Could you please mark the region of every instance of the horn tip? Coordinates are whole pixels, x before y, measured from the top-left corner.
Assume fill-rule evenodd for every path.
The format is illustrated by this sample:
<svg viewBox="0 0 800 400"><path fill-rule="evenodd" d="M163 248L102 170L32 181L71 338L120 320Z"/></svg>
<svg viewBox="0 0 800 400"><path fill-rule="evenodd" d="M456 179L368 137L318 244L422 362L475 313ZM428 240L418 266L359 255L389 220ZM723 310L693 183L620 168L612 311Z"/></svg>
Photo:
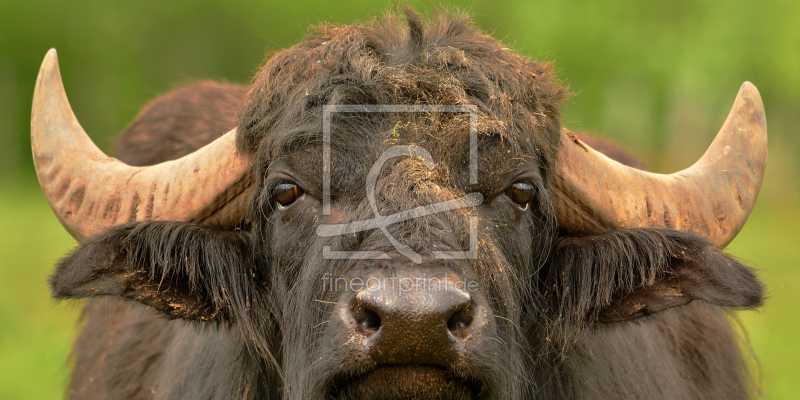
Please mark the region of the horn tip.
<svg viewBox="0 0 800 400"><path fill-rule="evenodd" d="M762 99L758 90L755 85L748 81L745 81L741 86L737 97L746 97L751 99L755 102L755 106L763 112L764 107Z"/></svg>
<svg viewBox="0 0 800 400"><path fill-rule="evenodd" d="M46 54L42 63L38 74L36 88L34 89L34 93L38 93L42 89L46 79L50 81L53 74L60 78L60 71L57 52L55 48L51 48Z"/></svg>
<svg viewBox="0 0 800 400"><path fill-rule="evenodd" d="M51 48L46 54L43 61L41 66L40 71L51 70L53 67L58 68L58 56L57 52L55 48Z"/></svg>
<svg viewBox="0 0 800 400"><path fill-rule="evenodd" d="M748 95L751 97L758 98L760 101L760 94L758 90L754 84L749 81L745 81L741 86L739 91L739 95Z"/></svg>
<svg viewBox="0 0 800 400"><path fill-rule="evenodd" d="M763 101L757 88L750 81L746 81L741 85L734 104L729 115L728 120L735 119L739 119L750 128L745 131L758 136L766 136L766 124L765 109Z"/></svg>

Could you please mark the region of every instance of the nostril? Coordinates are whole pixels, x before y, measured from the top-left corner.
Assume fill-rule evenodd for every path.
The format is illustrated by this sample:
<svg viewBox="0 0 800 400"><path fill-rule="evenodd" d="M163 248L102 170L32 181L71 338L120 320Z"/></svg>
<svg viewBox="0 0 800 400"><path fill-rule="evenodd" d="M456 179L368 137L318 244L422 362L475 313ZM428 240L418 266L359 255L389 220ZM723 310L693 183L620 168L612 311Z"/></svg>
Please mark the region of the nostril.
<svg viewBox="0 0 800 400"><path fill-rule="evenodd" d="M355 316L356 320L359 325L365 332L370 334L376 332L380 329L381 325L381 320L378 314L371 310L367 308L363 307L358 307L355 311Z"/></svg>
<svg viewBox="0 0 800 400"><path fill-rule="evenodd" d="M466 309L462 309L453 314L448 320L447 323L448 328L452 333L456 333L465 329L472 323L473 318L471 313Z"/></svg>

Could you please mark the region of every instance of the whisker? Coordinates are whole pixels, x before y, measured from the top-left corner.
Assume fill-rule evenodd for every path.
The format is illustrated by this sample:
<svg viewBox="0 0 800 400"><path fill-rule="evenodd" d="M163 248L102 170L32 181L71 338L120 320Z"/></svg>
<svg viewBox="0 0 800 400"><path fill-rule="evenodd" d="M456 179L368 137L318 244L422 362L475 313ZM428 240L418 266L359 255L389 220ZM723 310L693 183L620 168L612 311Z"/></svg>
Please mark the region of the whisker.
<svg viewBox="0 0 800 400"><path fill-rule="evenodd" d="M505 342L498 338L494 337L489 337L488 339L497 341L498 342L504 345L508 345Z"/></svg>
<svg viewBox="0 0 800 400"><path fill-rule="evenodd" d="M512 327L513 325L521 336L522 334L522 332L520 327L513 321L509 319L498 315L494 315L495 318L497 318L505 320L512 324Z"/></svg>
<svg viewBox="0 0 800 400"><path fill-rule="evenodd" d="M324 324L330 322L330 320L325 320L327 321L324 321L318 324L311 328L314 329L315 329Z"/></svg>

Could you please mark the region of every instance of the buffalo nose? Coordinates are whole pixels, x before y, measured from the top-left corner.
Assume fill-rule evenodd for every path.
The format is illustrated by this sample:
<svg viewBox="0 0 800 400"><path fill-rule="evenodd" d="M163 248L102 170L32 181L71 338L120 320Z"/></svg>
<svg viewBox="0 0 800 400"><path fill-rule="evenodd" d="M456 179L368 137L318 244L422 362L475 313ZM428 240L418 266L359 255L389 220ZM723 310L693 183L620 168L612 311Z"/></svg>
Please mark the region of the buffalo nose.
<svg viewBox="0 0 800 400"><path fill-rule="evenodd" d="M355 297L352 309L352 315L373 354L375 361L381 364L438 364L446 366L453 362L458 355L473 325L474 311L469 293L454 284L416 280L412 283L384 284L374 286L360 291Z"/></svg>

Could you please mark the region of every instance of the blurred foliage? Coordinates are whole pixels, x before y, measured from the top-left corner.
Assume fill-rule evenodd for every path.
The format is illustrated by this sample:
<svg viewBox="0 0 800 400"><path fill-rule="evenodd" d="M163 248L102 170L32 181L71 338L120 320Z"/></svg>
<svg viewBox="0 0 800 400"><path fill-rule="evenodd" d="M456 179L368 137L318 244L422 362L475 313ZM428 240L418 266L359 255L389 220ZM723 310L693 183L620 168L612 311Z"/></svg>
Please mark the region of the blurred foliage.
<svg viewBox="0 0 800 400"><path fill-rule="evenodd" d="M800 373L800 345L791 342L798 331L798 252L800 147L797 130L800 120L800 3L786 0L764 2L729 0L619 2L499 0L441 1L442 8L459 7L473 13L477 25L522 54L555 62L561 77L576 95L566 106L564 120L568 127L609 136L640 154L654 170L668 173L688 166L701 155L725 119L741 82L750 80L759 88L765 104L770 135L770 158L765 183L752 219L728 250L759 267L772 292L767 306L759 313L744 313L743 320L760 361L765 395L769 398L794 399L792 377ZM266 51L287 48L302 38L309 25L321 22L350 23L370 18L391 6L387 1L363 0L351 3L316 0L286 2L235 0L186 0L133 2L29 0L0 2L0 398L55 398L62 392L68 368L63 365L74 332L75 308L51 305L44 280L54 260L73 244L52 216L36 186L29 146L30 105L38 68L48 48L58 49L65 86L76 115L101 149L112 154L116 136L149 100L191 80L210 79L247 83L262 62ZM420 11L430 10L429 2L412 3Z"/></svg>

